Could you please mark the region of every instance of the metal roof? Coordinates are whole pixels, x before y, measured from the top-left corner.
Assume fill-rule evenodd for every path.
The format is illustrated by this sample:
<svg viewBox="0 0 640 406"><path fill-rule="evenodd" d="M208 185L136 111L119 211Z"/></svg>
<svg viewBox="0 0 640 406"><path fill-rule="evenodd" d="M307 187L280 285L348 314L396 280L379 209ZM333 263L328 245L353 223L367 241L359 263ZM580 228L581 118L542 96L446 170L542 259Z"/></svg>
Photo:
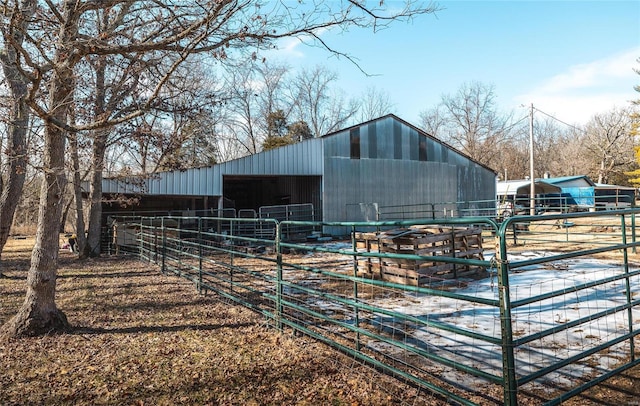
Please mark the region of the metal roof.
<svg viewBox="0 0 640 406"><path fill-rule="evenodd" d="M610 184L596 183L595 186L596 189L600 189L621 190L635 191L637 189L634 187L628 186L614 185Z"/></svg>
<svg viewBox="0 0 640 406"><path fill-rule="evenodd" d="M579 182L583 181L588 186L595 186L595 184L588 176L584 175L578 175L574 176L556 177L546 178L542 179L548 183L555 184L570 183Z"/></svg>
<svg viewBox="0 0 640 406"><path fill-rule="evenodd" d="M497 183L497 195L502 196L511 194L520 195L529 195L531 182L528 180L517 180L513 181L505 181ZM546 182L541 180L534 181L535 193L537 194L556 193L560 193L562 189L558 186Z"/></svg>

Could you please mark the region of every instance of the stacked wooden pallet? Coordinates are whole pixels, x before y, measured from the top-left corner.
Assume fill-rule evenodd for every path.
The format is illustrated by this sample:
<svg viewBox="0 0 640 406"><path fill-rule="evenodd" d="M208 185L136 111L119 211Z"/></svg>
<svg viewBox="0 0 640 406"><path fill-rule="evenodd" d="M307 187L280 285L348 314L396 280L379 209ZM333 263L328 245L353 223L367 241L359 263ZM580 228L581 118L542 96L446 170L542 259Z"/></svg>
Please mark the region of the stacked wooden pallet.
<svg viewBox="0 0 640 406"><path fill-rule="evenodd" d="M435 257L450 257L483 260L482 231L480 227L425 226L415 227L378 232L356 233L356 239L359 247L362 251L389 254L400 254L413 256L413 258L399 258L387 257L381 258L361 257L358 263L359 274L362 276L416 286L431 284L436 281L463 278L477 278L486 276L486 269L468 264L456 264L443 262Z"/></svg>

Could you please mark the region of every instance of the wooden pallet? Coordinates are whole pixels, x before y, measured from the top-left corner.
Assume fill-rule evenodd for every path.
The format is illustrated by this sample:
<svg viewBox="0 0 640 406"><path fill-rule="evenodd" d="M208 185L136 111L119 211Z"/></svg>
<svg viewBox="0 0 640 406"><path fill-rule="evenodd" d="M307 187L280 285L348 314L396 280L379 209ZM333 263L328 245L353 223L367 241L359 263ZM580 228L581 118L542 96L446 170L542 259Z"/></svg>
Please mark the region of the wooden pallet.
<svg viewBox="0 0 640 406"><path fill-rule="evenodd" d="M442 280L465 278L475 278L487 276L486 269L468 264L455 264L443 262L437 258L429 257L448 257L483 260L482 231L479 227L416 226L409 228L397 229L372 233L356 233L356 239L358 248L371 252L411 255L419 256L421 258L363 258L358 261L359 272L362 276L415 286L419 286Z"/></svg>

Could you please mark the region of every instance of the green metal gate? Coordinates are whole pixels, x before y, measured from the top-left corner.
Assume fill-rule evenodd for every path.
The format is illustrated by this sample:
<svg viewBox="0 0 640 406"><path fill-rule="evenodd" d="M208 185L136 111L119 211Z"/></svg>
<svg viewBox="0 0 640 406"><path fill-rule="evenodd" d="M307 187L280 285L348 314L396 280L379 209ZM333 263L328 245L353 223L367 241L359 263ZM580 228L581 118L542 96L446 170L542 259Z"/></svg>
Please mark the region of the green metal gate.
<svg viewBox="0 0 640 406"><path fill-rule="evenodd" d="M191 280L200 293L214 292L263 314L277 329L298 331L330 345L352 356L411 382L460 405L495 404L515 405L526 400L555 405L639 363L636 343L640 329L640 271L635 263L635 209L599 213L584 213L510 217L500 224L490 218L479 217L456 219L337 223L217 218L120 218L137 236L137 254L144 260L157 263L163 270ZM462 246L468 242L457 232L470 229L480 230L482 254L473 258L464 255ZM289 241L281 238L283 227L310 229L310 241ZM405 275L406 283L381 271L378 275L369 270L402 270L412 268L421 275L416 279ZM318 238L326 230L347 229L349 237L341 241ZM412 251L398 235L419 235ZM364 233L373 236L375 250L357 238ZM383 236L396 245L393 250L384 245ZM461 268L478 270L462 277ZM426 230L437 229L441 235L430 236Z"/></svg>

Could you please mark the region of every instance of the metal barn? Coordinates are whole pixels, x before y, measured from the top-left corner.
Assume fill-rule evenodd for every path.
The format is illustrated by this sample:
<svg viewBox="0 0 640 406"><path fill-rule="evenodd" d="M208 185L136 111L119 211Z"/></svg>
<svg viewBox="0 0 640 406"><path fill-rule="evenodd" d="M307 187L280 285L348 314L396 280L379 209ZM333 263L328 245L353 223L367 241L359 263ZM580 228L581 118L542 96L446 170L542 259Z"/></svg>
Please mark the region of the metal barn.
<svg viewBox="0 0 640 406"><path fill-rule="evenodd" d="M312 204L318 221L357 221L367 219L364 207L373 204L377 207L392 206L396 207L449 202L467 202L465 207L473 210L477 201L490 201L495 209L496 174L493 170L473 160L425 132L393 115L388 115L317 138L208 167L166 172L143 179L104 179L103 194L109 202L109 196L135 196L135 205L124 210L141 212L162 211L180 212L184 214L233 208L237 212L243 210L259 214L260 207L284 205ZM117 204L105 203L105 213L120 209Z"/></svg>

